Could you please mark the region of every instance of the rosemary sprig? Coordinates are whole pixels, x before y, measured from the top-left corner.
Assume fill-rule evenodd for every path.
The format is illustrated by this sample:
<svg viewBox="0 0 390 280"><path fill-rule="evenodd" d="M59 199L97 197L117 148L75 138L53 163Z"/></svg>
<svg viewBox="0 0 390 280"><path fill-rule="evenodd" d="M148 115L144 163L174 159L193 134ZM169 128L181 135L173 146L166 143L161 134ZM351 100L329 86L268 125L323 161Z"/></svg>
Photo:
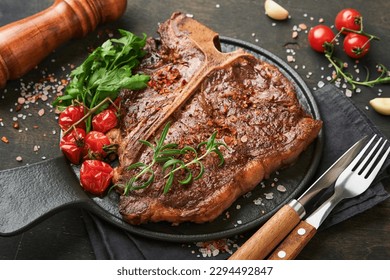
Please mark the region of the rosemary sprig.
<svg viewBox="0 0 390 280"><path fill-rule="evenodd" d="M128 170L135 170L139 169L139 172L130 179L123 187L123 194L127 195L132 191L146 188L154 182L155 176L153 168L154 164L162 164L162 172L170 171L163 177L167 180L164 187L163 192L165 194L170 190L175 180L175 175L180 170L185 172L185 179L177 181L182 185L189 184L192 180L197 180L203 176L205 170L205 166L201 161L211 153L215 153L220 158L219 166L224 165L224 158L219 148L221 146L227 147L225 143L216 141L217 132L213 133L208 140L199 144L196 149L190 146L186 146L178 150L178 144L172 143L164 144L170 127L169 121L165 126L159 138L156 138L154 144L145 140L138 140L143 144L150 148L153 152L152 161L148 164L141 162L134 163L128 167ZM200 171L195 177L189 167L191 165L198 165ZM181 158L188 154L191 154L195 157L190 161L186 163ZM205 149L204 153L200 157L198 153L204 145Z"/></svg>

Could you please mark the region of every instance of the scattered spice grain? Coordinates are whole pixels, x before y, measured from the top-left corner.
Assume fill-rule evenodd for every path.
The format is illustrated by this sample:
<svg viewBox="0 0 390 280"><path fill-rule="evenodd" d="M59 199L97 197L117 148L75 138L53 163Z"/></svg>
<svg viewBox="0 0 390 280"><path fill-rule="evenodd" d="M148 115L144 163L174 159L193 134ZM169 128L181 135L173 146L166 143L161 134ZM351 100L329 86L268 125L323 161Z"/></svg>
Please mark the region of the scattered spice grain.
<svg viewBox="0 0 390 280"><path fill-rule="evenodd" d="M1 141L7 144L9 143L9 141L7 137L5 136L4 135L1 139Z"/></svg>

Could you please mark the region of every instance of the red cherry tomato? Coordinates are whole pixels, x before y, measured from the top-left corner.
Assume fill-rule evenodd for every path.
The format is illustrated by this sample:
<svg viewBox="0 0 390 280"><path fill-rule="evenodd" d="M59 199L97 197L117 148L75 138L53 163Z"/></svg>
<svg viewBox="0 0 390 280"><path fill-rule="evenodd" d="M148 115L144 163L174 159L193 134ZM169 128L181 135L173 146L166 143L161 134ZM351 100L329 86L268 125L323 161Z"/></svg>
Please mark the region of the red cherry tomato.
<svg viewBox="0 0 390 280"><path fill-rule="evenodd" d="M98 131L91 131L86 135L85 139L85 143L84 150L85 159L96 159L100 160L104 159L107 155L107 150L110 146L110 141L108 137L103 133Z"/></svg>
<svg viewBox="0 0 390 280"><path fill-rule="evenodd" d="M308 36L308 40L311 47L315 50L319 52L325 52L325 43L327 43L332 44L335 36L331 28L327 26L323 25L318 25L310 29Z"/></svg>
<svg viewBox="0 0 390 280"><path fill-rule="evenodd" d="M80 182L84 190L95 195L102 196L108 187L111 183L113 175L113 168L108 164L99 160L87 160L82 163L80 170Z"/></svg>
<svg viewBox="0 0 390 280"><path fill-rule="evenodd" d="M116 127L118 123L118 120L115 112L112 110L107 109L94 116L92 120L92 124L93 130L105 133L112 129Z"/></svg>
<svg viewBox="0 0 390 280"><path fill-rule="evenodd" d="M71 127L72 125L81 119L84 115L84 107L82 106L77 106L69 105L65 110L60 113L59 118L59 125L64 131ZM81 122L81 123L76 126L85 129L85 122Z"/></svg>
<svg viewBox="0 0 390 280"><path fill-rule="evenodd" d="M66 157L71 163L75 164L79 164L82 158L83 153L84 149L84 142L86 134L85 130L80 128L76 128L76 129L67 134L63 137L62 138L60 142L60 148Z"/></svg>
<svg viewBox="0 0 390 280"><path fill-rule="evenodd" d="M353 58L360 58L366 55L368 52L370 48L370 44L369 39L368 37L360 34L352 33L348 33L345 38L343 44L344 50L347 55Z"/></svg>
<svg viewBox="0 0 390 280"><path fill-rule="evenodd" d="M356 10L351 8L347 8L340 11L337 15L335 19L335 25L336 29L340 31L343 27L349 29L359 31L361 28L361 23L362 15ZM348 31L343 31L344 34L348 33Z"/></svg>

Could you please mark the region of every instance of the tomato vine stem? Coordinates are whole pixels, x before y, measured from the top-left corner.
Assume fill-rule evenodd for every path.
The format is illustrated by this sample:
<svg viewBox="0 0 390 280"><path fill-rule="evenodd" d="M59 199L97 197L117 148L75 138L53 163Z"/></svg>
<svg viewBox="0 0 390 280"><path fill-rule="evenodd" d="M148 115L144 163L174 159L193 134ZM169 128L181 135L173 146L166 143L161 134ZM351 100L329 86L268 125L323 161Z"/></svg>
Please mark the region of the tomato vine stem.
<svg viewBox="0 0 390 280"><path fill-rule="evenodd" d="M81 118L76 122L68 129L64 132L63 131L63 136L67 135L72 129L84 121L92 115L98 110L99 110L101 106L108 102L109 102L114 105L116 109L117 108L116 104L112 101L110 97L107 97L98 104L92 108L88 110L88 112Z"/></svg>
<svg viewBox="0 0 390 280"><path fill-rule="evenodd" d="M390 75L388 69L382 64L377 64L378 70L380 73L380 75L374 79L370 79L370 74L368 69L366 69L367 73L366 77L364 81L360 81L354 78L351 73L345 72L344 69L345 69L344 62L340 59L334 56L334 46L335 42L341 34L346 32L359 34L367 37L370 39L361 47L364 48L371 40L380 40L380 38L374 35L368 33L364 31L363 24L363 17L360 17L360 30L355 30L343 27L339 31L334 37L331 42L325 42L324 46L324 53L326 58L330 62L334 69L336 74L332 81L334 81L338 78L343 78L347 83L351 85L353 91L358 85L372 87L377 84L381 84L390 83Z"/></svg>

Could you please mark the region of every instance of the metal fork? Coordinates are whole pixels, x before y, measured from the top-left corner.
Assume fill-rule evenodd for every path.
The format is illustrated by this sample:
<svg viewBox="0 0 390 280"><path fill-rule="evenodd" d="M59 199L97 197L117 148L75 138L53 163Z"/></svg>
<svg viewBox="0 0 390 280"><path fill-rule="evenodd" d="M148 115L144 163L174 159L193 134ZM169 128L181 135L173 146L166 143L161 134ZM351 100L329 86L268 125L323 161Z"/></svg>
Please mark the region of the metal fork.
<svg viewBox="0 0 390 280"><path fill-rule="evenodd" d="M333 209L341 200L357 196L363 193L371 184L379 172L390 152L390 146L379 160L377 160L385 147L387 140L384 141L378 151L378 147L382 141L381 137L365 157L365 155L371 145L378 136L374 135L361 151L345 170L343 171L335 182L334 193L316 212L322 212L317 215L312 215L305 220L317 228L318 228Z"/></svg>
<svg viewBox="0 0 390 280"><path fill-rule="evenodd" d="M269 257L269 259L294 259L315 234L319 227L329 214L340 201L346 198L351 198L362 194L371 184L379 172L390 152L390 146L379 159L379 157L387 144L387 140L384 141L379 149L378 148L383 139L381 138L377 141L373 148L369 149L374 140L378 136L374 135L356 157L341 174L336 181L333 195L318 208L305 220L300 222L290 233L274 251Z"/></svg>

